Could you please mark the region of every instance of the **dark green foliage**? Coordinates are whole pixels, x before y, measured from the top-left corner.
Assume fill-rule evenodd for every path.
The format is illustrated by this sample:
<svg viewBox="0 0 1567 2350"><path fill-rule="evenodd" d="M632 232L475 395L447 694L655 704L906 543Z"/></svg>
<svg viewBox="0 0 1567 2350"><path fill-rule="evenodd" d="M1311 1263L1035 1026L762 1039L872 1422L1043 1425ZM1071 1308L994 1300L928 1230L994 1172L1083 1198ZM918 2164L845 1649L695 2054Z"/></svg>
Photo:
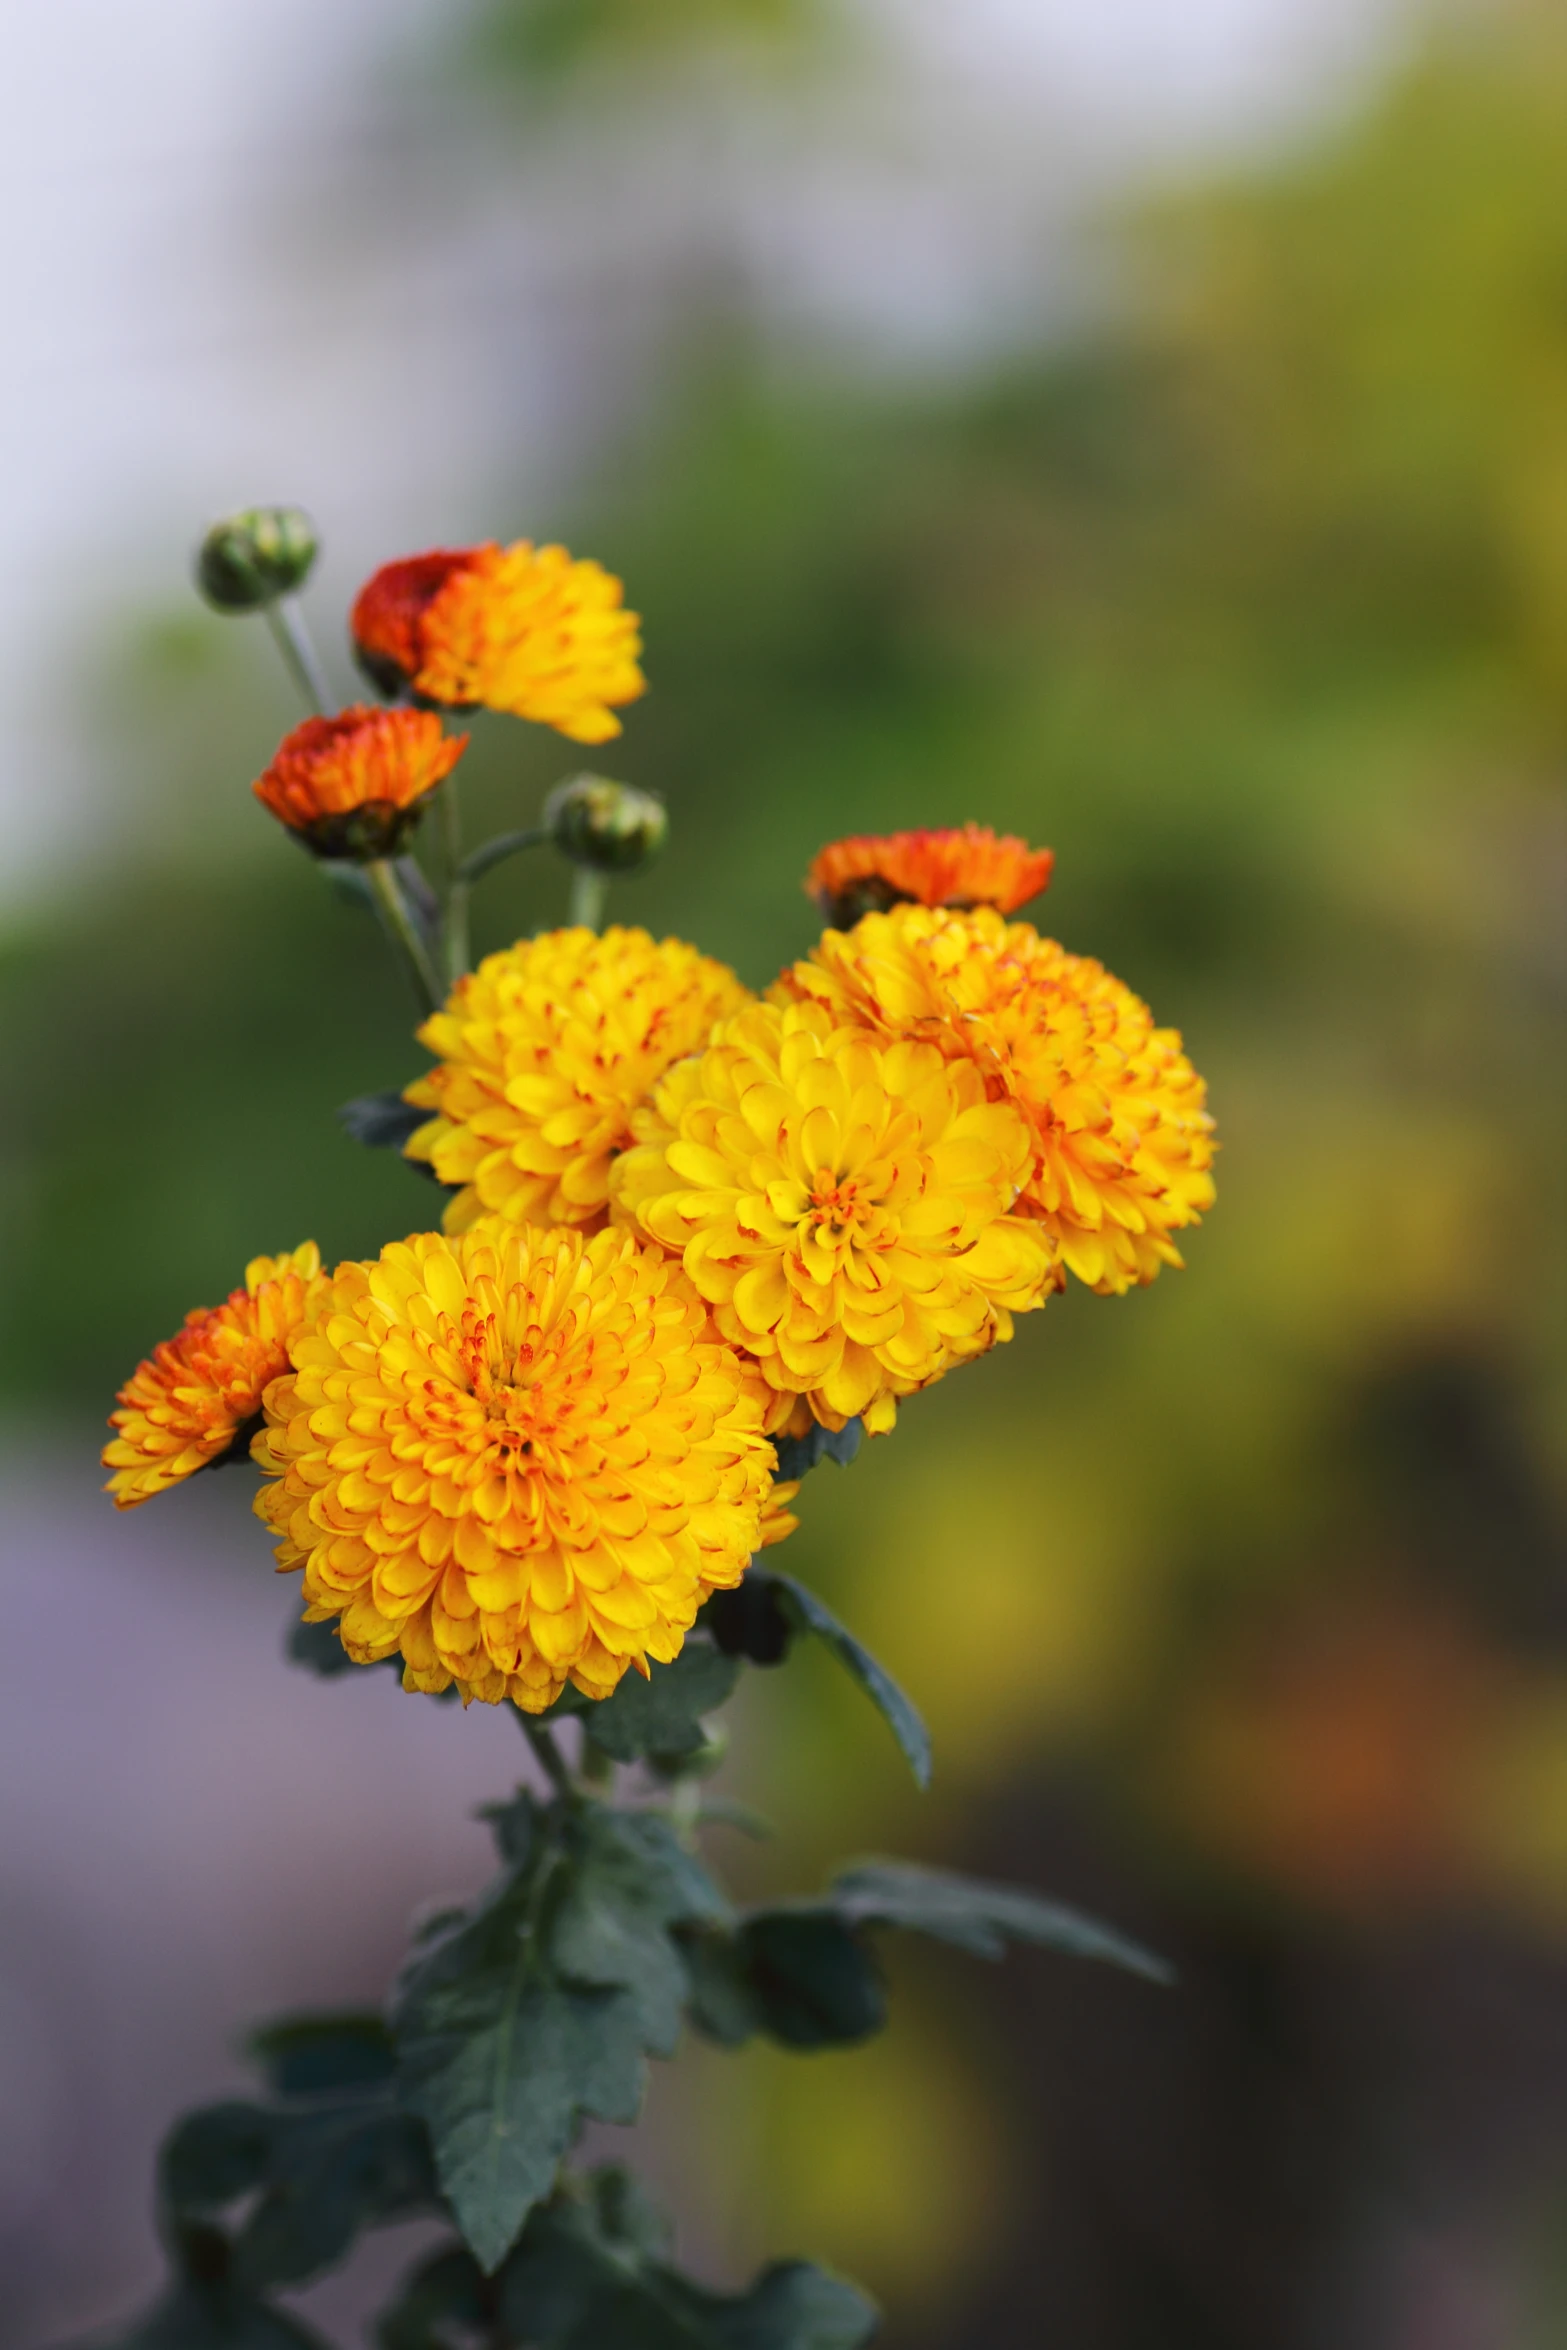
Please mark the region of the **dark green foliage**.
<svg viewBox="0 0 1567 2350"><path fill-rule="evenodd" d="M363 2229L435 2208L435 2184L426 2134L412 2116L395 2108L384 2094L368 2094L327 2103L302 2103L292 2110L234 2101L200 2111L178 2126L165 2147L161 2168L161 2201L173 2224L214 2222L237 2205L245 2206L229 2242L228 2276L236 2286L255 2293L302 2282L338 2263Z"/></svg>
<svg viewBox="0 0 1567 2350"><path fill-rule="evenodd" d="M666 2264L666 2228L627 2174L613 2166L568 2184L532 2215L515 2249L497 2274L487 2279L468 2253L444 2249L420 2266L376 2329L382 2350L443 2350L467 2328L500 2350L719 2350L858 2350L876 2328L875 2310L855 2289L807 2263L777 2263L743 2295L720 2295L697 2286Z"/></svg>
<svg viewBox="0 0 1567 2350"><path fill-rule="evenodd" d="M794 1623L784 1608L775 1578L753 1566L735 1589L716 1591L706 1602L698 1619L725 1655L745 1659L761 1667L773 1667L785 1661L794 1635Z"/></svg>
<svg viewBox="0 0 1567 2350"><path fill-rule="evenodd" d="M95 2338L90 2350L327 2350L323 2337L297 2320L270 2308L220 2274L210 2277L184 2276L139 2324L121 2335Z"/></svg>
<svg viewBox="0 0 1567 2350"><path fill-rule="evenodd" d="M413 1133L429 1122L430 1112L406 1103L399 1089L388 1090L358 1097L342 1104L337 1113L339 1122L350 1138L368 1147L401 1150ZM410 1162L424 1172L429 1172L426 1162Z"/></svg>
<svg viewBox="0 0 1567 2350"><path fill-rule="evenodd" d="M1172 1969L1137 1943L1077 1911L1028 1892L911 1864L867 1862L841 1873L821 1899L753 1910L733 1924L688 1931L681 1936L690 1981L689 2012L694 2026L726 2047L762 2034L796 2049L853 2043L879 2030L887 2019L881 1974L865 1941L868 1928L893 1926L916 1931L983 1957L998 1958L1012 1939L1117 1964L1162 1984L1172 1980Z"/></svg>
<svg viewBox="0 0 1567 2350"><path fill-rule="evenodd" d="M246 2053L257 2066L271 2095L285 2098L312 2097L375 2087L389 2083L395 2071L395 2050L388 2029L379 2014L345 2013L317 2016L287 2017L257 2029L246 2042Z"/></svg>
<svg viewBox="0 0 1567 2350"><path fill-rule="evenodd" d="M761 1911L743 1920L733 1933L713 1932L690 1937L686 1945L690 1978L690 2011L693 2024L724 2046L737 2046L760 2034L799 2050L856 2043L882 2029L888 2017L881 1973L866 1946L829 1907L803 1907Z"/></svg>
<svg viewBox="0 0 1567 2350"><path fill-rule="evenodd" d="M815 1421L803 1437L781 1436L774 1441L778 1464L777 1474L780 1479L790 1480L802 1477L823 1459L829 1459L841 1466L848 1466L857 1456L863 1436L863 1423L855 1416L839 1431L830 1430Z"/></svg>
<svg viewBox="0 0 1567 2350"><path fill-rule="evenodd" d="M1135 1942L1074 1909L1019 1888L1007 1887L909 1863L865 1862L836 1876L830 1896L836 1915L851 1925L890 1925L915 1930L984 1958L1001 1957L1009 1940L1024 1941L1070 1955L1114 1963L1162 1984L1174 1981L1173 1968Z"/></svg>
<svg viewBox="0 0 1567 2350"><path fill-rule="evenodd" d="M673 1661L650 1664L648 1679L628 1671L611 1697L594 1702L569 1688L543 1718L550 1721L579 1715L594 1744L617 1761L630 1763L652 1754L671 1757L695 1752L705 1741L703 1718L727 1701L739 1672L734 1656L699 1633L690 1635Z"/></svg>
<svg viewBox="0 0 1567 2350"><path fill-rule="evenodd" d="M629 2123L640 2106L646 2055L670 2053L678 2030L683 1974L668 1929L723 1916L722 1898L660 1820L587 1803L557 1803L544 1811L522 1796L497 1822L507 1870L461 1921L438 1932L415 1956L398 1990L393 2017L404 2100L428 2124L442 2185L465 2237L490 2272L504 2259L530 2209L545 2196L584 2116Z"/></svg>

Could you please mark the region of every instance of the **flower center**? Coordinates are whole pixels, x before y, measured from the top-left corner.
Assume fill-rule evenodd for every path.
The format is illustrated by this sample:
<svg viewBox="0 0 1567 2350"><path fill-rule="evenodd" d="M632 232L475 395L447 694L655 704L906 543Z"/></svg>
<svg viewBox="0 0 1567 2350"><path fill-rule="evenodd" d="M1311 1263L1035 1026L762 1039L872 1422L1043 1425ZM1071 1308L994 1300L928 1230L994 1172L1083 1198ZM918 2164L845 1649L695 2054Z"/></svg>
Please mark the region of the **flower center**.
<svg viewBox="0 0 1567 2350"><path fill-rule="evenodd" d="M521 1466L533 1456L541 1420L535 1349L527 1340L513 1350L505 1344L494 1312L481 1317L471 1311L464 1318L462 1337L456 1349L471 1392L487 1417L490 1438L510 1464Z"/></svg>
<svg viewBox="0 0 1567 2350"><path fill-rule="evenodd" d="M811 1195L810 1222L820 1237L841 1238L860 1216L859 1186L853 1178L839 1179L830 1169L818 1169L814 1177Z"/></svg>

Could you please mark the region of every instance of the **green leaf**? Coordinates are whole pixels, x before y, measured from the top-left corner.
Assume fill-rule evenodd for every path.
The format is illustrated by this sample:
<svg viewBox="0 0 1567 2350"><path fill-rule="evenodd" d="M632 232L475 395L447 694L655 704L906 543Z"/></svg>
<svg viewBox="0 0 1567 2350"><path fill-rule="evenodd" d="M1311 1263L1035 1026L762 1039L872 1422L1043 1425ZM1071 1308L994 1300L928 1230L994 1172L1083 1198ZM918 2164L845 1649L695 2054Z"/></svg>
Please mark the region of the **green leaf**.
<svg viewBox="0 0 1567 2350"><path fill-rule="evenodd" d="M551 1956L562 1975L586 1985L625 1990L635 1999L644 2045L651 2054L669 2055L677 2041L686 1991L686 1971L668 1929L678 1924L725 1919L728 1907L699 1862L682 1847L662 1818L592 1805L569 1825L570 1874L550 1931Z"/></svg>
<svg viewBox="0 0 1567 2350"><path fill-rule="evenodd" d="M739 1671L738 1659L725 1654L704 1637L693 1632L672 1662L650 1664L648 1679L628 1671L612 1695L595 1703L569 1691L571 1702L557 1701L546 1720L570 1713L579 1716L593 1742L617 1760L628 1764L650 1754L677 1755L693 1752L705 1742L702 1718L722 1705L731 1694Z"/></svg>
<svg viewBox="0 0 1567 2350"><path fill-rule="evenodd" d="M857 1456L863 1437L863 1424L857 1416L848 1421L840 1431L831 1431L815 1421L802 1437L781 1436L775 1440L779 1480L791 1480L803 1477L825 1457L840 1466L850 1465Z"/></svg>
<svg viewBox="0 0 1567 2350"><path fill-rule="evenodd" d="M1028 1891L909 1863L866 1861L838 1874L828 1895L835 1913L849 1925L889 1925L915 1930L989 1959L1001 1956L1009 1939L1056 1949L1070 1955L1116 1964L1164 1985L1174 1980L1172 1967L1134 1940L1073 1908Z"/></svg>
<svg viewBox="0 0 1567 2350"><path fill-rule="evenodd" d="M395 2050L384 2020L377 2014L346 2013L333 2015L284 2017L254 2031L246 2042L246 2054L260 2068L270 2093L281 2098L307 2097L372 2088L389 2083L395 2071Z"/></svg>
<svg viewBox="0 0 1567 2350"><path fill-rule="evenodd" d="M731 2047L761 2033L796 2050L853 2044L884 2028L887 2013L885 1991L876 1963L851 1930L827 1905L801 1905L753 1912L731 1933L704 1932L685 1938L691 2021L708 2036Z"/></svg>
<svg viewBox="0 0 1567 2350"><path fill-rule="evenodd" d="M233 2288L182 2281L168 2292L146 2316L125 2333L93 2337L89 2350L331 2350L321 2334Z"/></svg>
<svg viewBox="0 0 1567 2350"><path fill-rule="evenodd" d="M500 2335L506 2343L537 2345L539 2350L858 2350L877 2324L874 2309L852 2287L800 2262L773 2266L743 2295L723 2295L699 2287L660 2258L661 2234L624 2174L611 2171L575 2183L533 2217L499 2280ZM624 2225L628 2200L634 2224Z"/></svg>
<svg viewBox="0 0 1567 2350"><path fill-rule="evenodd" d="M342 1105L337 1112L339 1122L349 1137L367 1147L401 1150L413 1133L429 1122L431 1112L407 1104L399 1090L390 1090L356 1098Z"/></svg>
<svg viewBox="0 0 1567 2350"><path fill-rule="evenodd" d="M236 2279L254 2290L299 2284L337 2265L363 2230L433 2210L439 2201L428 2139L416 2117L383 2104L359 2102L350 2106L278 2116L266 2189L236 2235L232 2256Z"/></svg>
<svg viewBox="0 0 1567 2350"><path fill-rule="evenodd" d="M374 2338L380 2350L450 2350L453 2340L486 2333L493 2317L493 2293L473 2257L464 2246L441 2249L408 2275L396 2301L377 2318Z"/></svg>
<svg viewBox="0 0 1567 2350"><path fill-rule="evenodd" d="M884 1716L922 1789L929 1785L932 1760L929 1733L916 1708L881 1665L838 1620L816 1594L790 1577L753 1567L748 1570L746 1582L760 1574L776 1586L786 1612L792 1614L800 1628L815 1634L864 1690Z"/></svg>
<svg viewBox="0 0 1567 2350"><path fill-rule="evenodd" d="M640 2108L647 2054L668 2052L676 2032L684 1979L668 1931L675 1922L714 1915L719 1899L704 1874L655 1817L560 1804L526 1813L532 1825L524 1854L459 1922L418 1951L399 1988L393 2018L404 2100L429 2126L439 2175L463 2233L488 2274L503 2260L531 2208L551 2191L556 2171L584 2117L629 2123ZM502 1814L507 1851L520 1849L520 1804Z"/></svg>

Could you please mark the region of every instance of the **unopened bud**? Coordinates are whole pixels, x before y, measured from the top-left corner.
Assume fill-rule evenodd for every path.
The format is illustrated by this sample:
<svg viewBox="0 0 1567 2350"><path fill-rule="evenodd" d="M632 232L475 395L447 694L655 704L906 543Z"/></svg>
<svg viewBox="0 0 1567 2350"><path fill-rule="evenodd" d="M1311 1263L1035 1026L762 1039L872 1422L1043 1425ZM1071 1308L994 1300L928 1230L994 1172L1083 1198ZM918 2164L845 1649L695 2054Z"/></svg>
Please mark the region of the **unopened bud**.
<svg viewBox="0 0 1567 2350"><path fill-rule="evenodd" d="M544 805L544 825L555 846L574 863L605 873L630 871L650 861L663 846L669 823L662 801L646 792L593 775L582 775L558 786Z"/></svg>
<svg viewBox="0 0 1567 2350"><path fill-rule="evenodd" d="M209 603L222 612L242 612L260 609L303 585L317 555L317 538L310 517L295 507L267 507L244 510L211 526L199 548L195 565L198 588Z"/></svg>

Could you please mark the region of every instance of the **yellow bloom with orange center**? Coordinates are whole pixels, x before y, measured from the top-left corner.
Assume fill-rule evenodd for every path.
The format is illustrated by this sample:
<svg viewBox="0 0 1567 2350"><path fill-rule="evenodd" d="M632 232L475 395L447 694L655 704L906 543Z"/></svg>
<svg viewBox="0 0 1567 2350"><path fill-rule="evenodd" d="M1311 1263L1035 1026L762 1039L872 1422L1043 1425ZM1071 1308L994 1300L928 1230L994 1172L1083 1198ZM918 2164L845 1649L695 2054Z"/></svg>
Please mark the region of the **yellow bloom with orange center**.
<svg viewBox="0 0 1567 2350"><path fill-rule="evenodd" d="M674 1062L705 1044L715 1023L751 999L729 969L677 939L656 942L643 929L612 927L601 935L580 927L541 935L486 958L418 1032L441 1064L407 1090L408 1102L438 1113L407 1142L407 1155L430 1162L440 1182L464 1187L446 1212L447 1231L462 1231L487 1212L534 1222L600 1226L606 1218L610 1162L632 1139L632 1114Z"/></svg>
<svg viewBox="0 0 1567 2350"><path fill-rule="evenodd" d="M778 999L816 1001L837 1018L864 1021L878 1036L918 1038L981 1072L991 1097L1013 1102L1029 1123L1033 1154L1019 1208L1049 1232L1068 1270L1100 1293L1120 1293L1183 1261L1170 1234L1198 1221L1214 1201L1212 1120L1204 1107L1206 1090L1174 1030L1156 1028L1149 1007L1096 961L1069 953L1025 923L1008 924L990 907L961 912L904 905L865 916L849 933L831 932L777 984Z"/></svg>
<svg viewBox="0 0 1567 2350"><path fill-rule="evenodd" d="M307 1242L288 1255L256 1258L246 1267L245 1282L219 1307L191 1311L181 1331L142 1362L119 1393L110 1424L119 1432L102 1453L103 1465L114 1472L107 1486L118 1508L131 1508L232 1453L247 1437L247 1423L258 1420L266 1387L288 1369L288 1345L306 1323L325 1287L316 1244Z"/></svg>
<svg viewBox="0 0 1567 2350"><path fill-rule="evenodd" d="M360 1663L402 1653L405 1687L543 1710L569 1681L592 1699L608 1696L628 1668L675 1657L706 1594L740 1581L768 1502L776 1455L762 1432L756 1376L714 1335L707 1309L675 1263L627 1233L582 1234L489 1221L454 1240L430 1233L388 1246L377 1261L340 1267L312 1329L294 1344L292 1372L271 1390L256 1456L267 1478L255 1507L279 1538L279 1569L302 1569L307 1621L336 1620L345 1650Z"/></svg>
<svg viewBox="0 0 1567 2350"><path fill-rule="evenodd" d="M906 901L931 906L965 907L990 904L1005 913L1015 911L1047 887L1054 861L1053 851L1033 849L1018 836L1001 835L971 822L960 828L914 830L883 836L850 836L827 845L813 861L804 886L832 927L847 928L866 913Z"/></svg>
<svg viewBox="0 0 1567 2350"><path fill-rule="evenodd" d="M361 860L391 856L422 813L424 799L448 776L466 747L466 736L448 737L434 712L352 705L334 716L312 716L290 732L254 789L256 797L318 856Z"/></svg>
<svg viewBox="0 0 1567 2350"><path fill-rule="evenodd" d="M1031 1158L1027 1125L1010 1103L989 1101L979 1071L922 1043L880 1039L813 1004L752 1006L721 1026L705 1053L675 1066L637 1122L639 1145L614 1162L613 1210L679 1255L724 1338L753 1355L781 1401L804 1394L816 1419L835 1429L859 1414L873 1433L892 1426L898 1400L1011 1333L1011 1313L1040 1305L1055 1282L1052 1250L1040 1227L1010 1213Z"/></svg>
<svg viewBox="0 0 1567 2350"><path fill-rule="evenodd" d="M573 559L564 547L520 541L504 548L492 543L460 550L436 550L384 566L363 586L352 610L351 630L361 667L386 691L410 689L423 700L454 707L484 706L548 725L579 743L600 743L622 731L613 710L644 693L638 616L624 608L622 583L594 561Z"/></svg>

